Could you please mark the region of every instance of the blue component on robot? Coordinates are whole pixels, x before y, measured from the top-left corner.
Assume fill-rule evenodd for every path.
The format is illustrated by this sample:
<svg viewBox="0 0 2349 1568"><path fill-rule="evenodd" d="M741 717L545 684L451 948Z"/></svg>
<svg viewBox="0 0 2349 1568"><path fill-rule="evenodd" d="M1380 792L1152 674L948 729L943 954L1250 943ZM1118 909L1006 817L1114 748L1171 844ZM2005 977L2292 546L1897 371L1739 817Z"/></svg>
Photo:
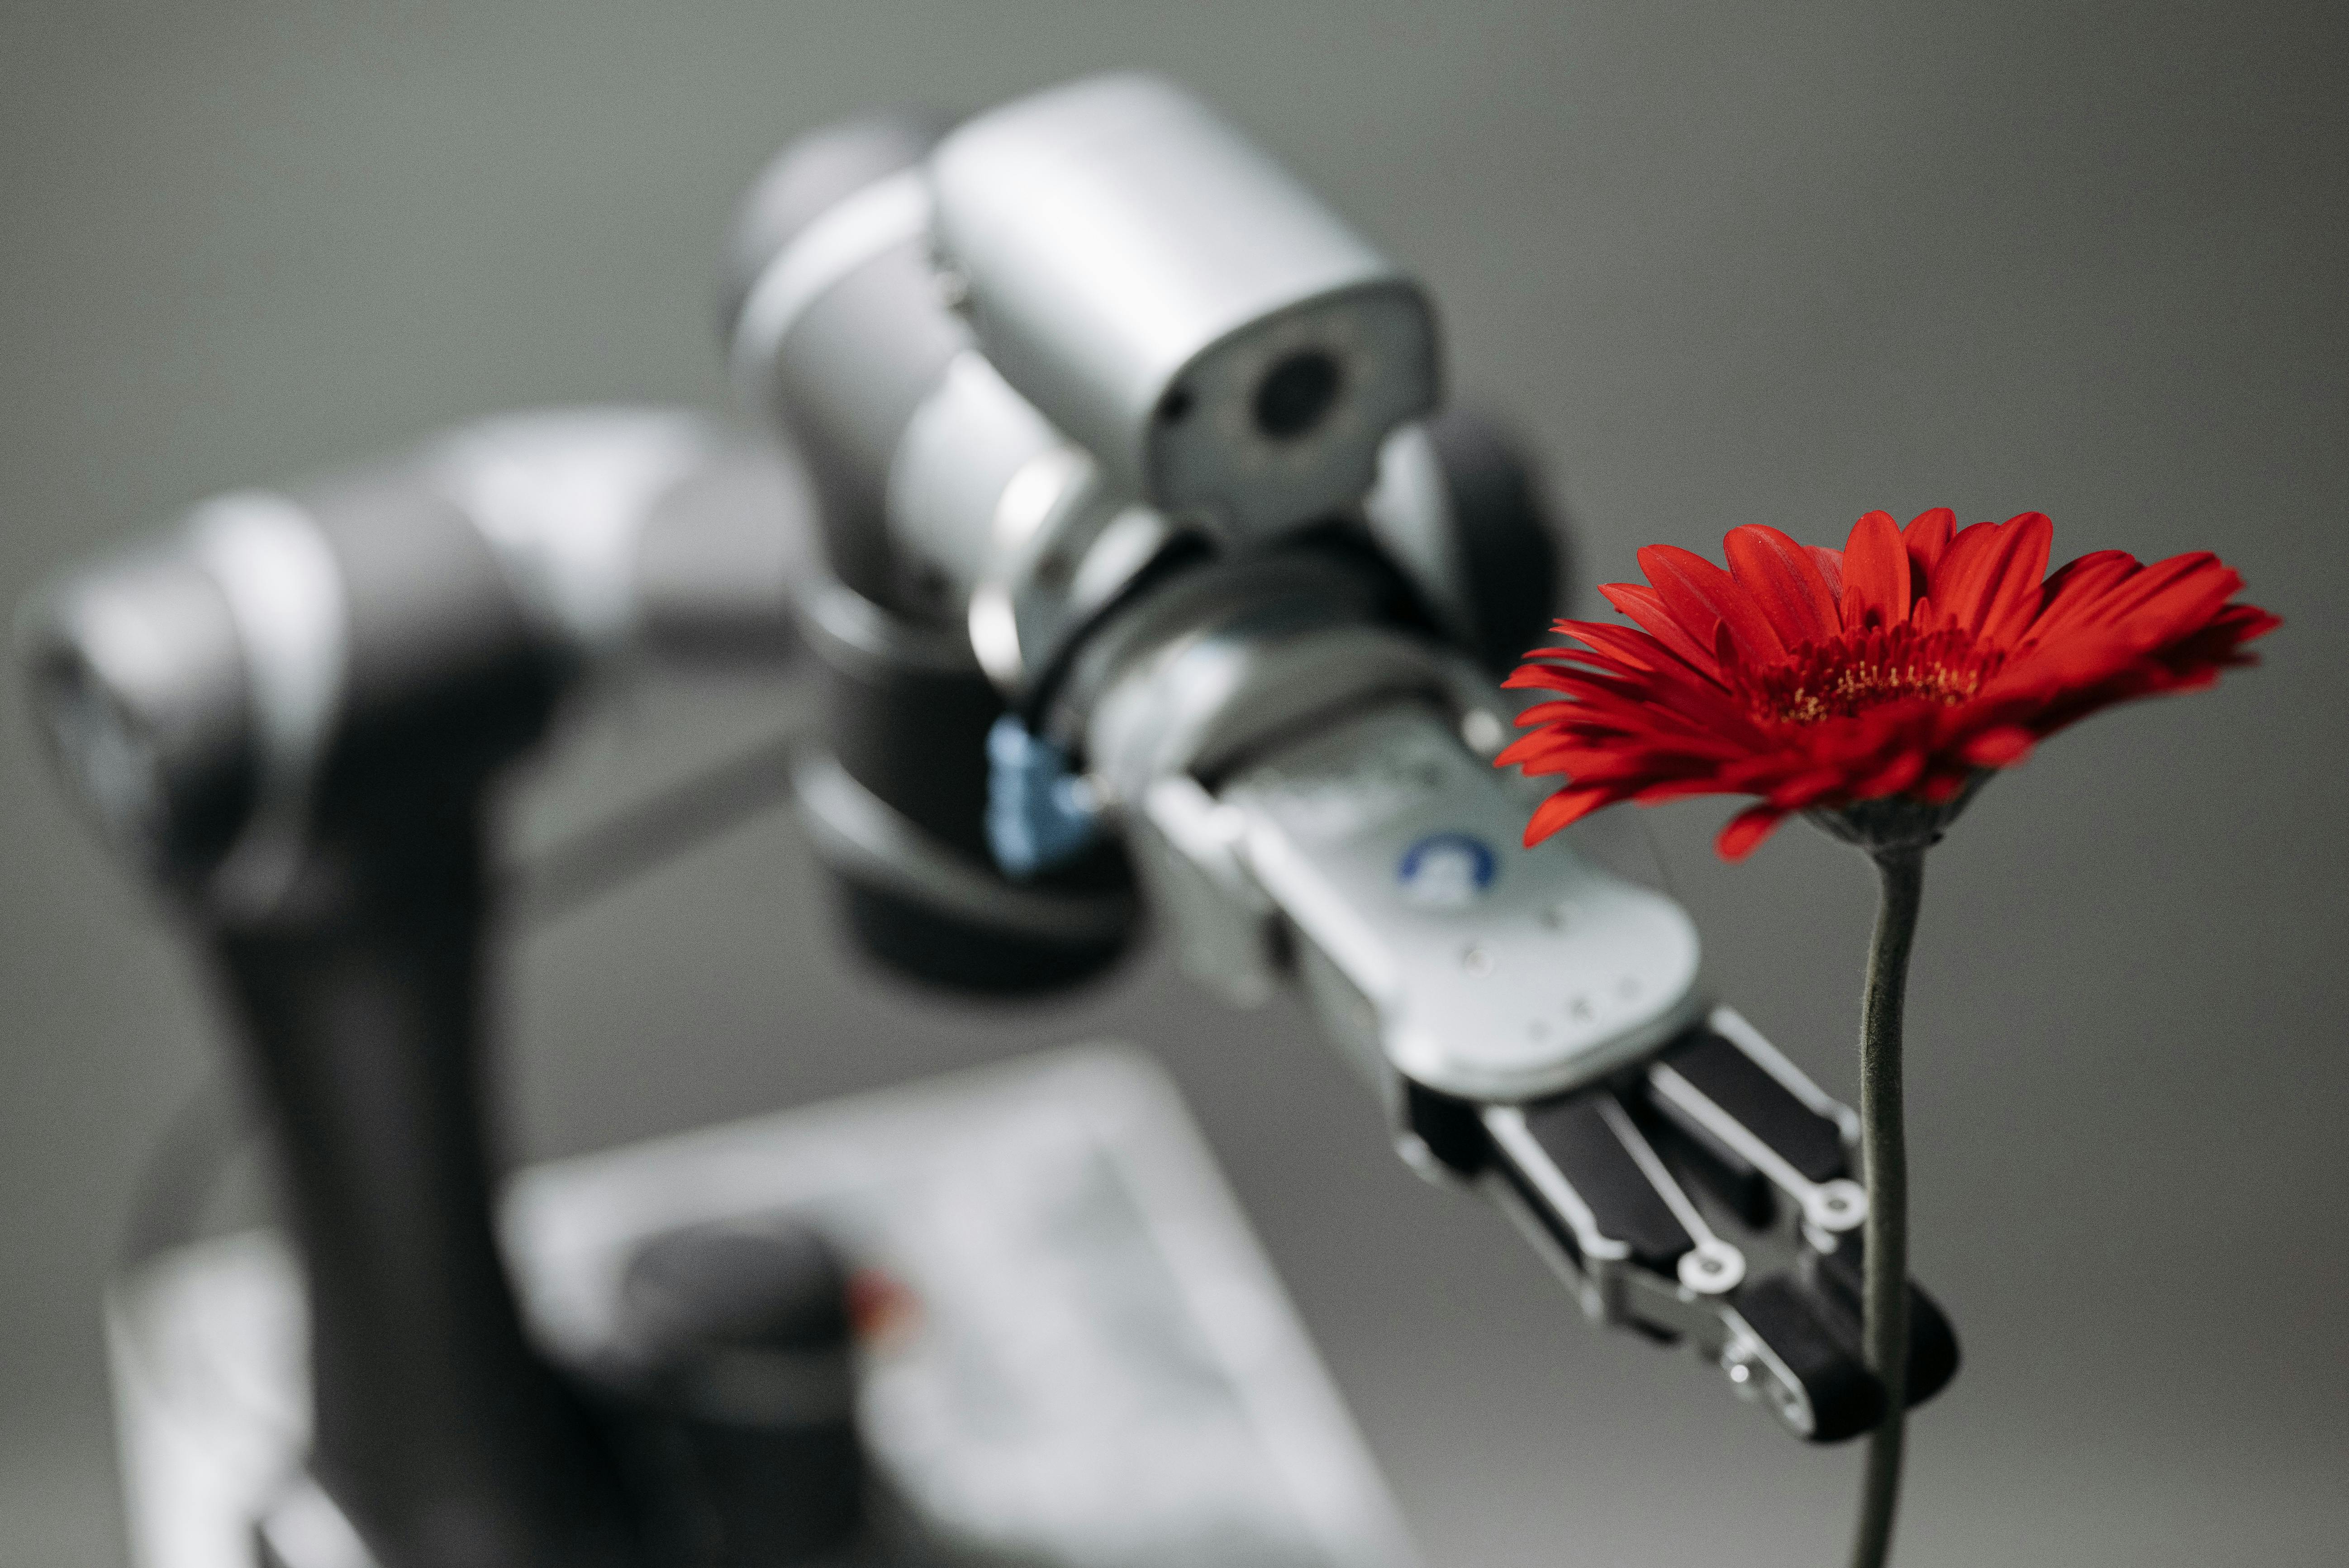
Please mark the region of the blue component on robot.
<svg viewBox="0 0 2349 1568"><path fill-rule="evenodd" d="M1413 904L1441 909L1462 909L1478 901L1493 884L1498 873L1499 861L1491 845L1471 833L1450 831L1428 835L1413 843L1398 863L1396 876L1404 898Z"/></svg>
<svg viewBox="0 0 2349 1568"><path fill-rule="evenodd" d="M999 866L1009 876L1022 880L1069 861L1092 845L1100 836L1100 810L1084 782L1071 771L1069 758L1061 748L1032 734L1016 716L1006 714L995 722L987 739L989 776L985 825L989 847Z"/></svg>

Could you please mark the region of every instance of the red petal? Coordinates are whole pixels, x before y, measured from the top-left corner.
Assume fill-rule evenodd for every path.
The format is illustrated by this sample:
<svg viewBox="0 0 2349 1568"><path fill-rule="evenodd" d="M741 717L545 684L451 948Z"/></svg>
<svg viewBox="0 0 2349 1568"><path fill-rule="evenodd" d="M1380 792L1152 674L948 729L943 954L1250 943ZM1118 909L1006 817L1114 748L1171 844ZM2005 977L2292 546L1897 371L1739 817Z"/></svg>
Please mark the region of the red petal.
<svg viewBox="0 0 2349 1568"><path fill-rule="evenodd" d="M1668 779L1643 786L1628 798L1645 806L1695 796L1727 792L1719 773Z"/></svg>
<svg viewBox="0 0 2349 1568"><path fill-rule="evenodd" d="M2139 570L2128 557L2085 558L2065 568L2062 585L2029 634L2025 655L2009 665L1983 694L2011 695L2028 686L2051 695L2107 679L2128 664L2162 647L2195 637L2225 612L2224 601L2241 585L2240 577L2214 556L2204 552L2173 557Z"/></svg>
<svg viewBox="0 0 2349 1568"><path fill-rule="evenodd" d="M1828 547L1819 546L1806 546L1807 551L1837 601L1839 608L1844 593L1843 552Z"/></svg>
<svg viewBox="0 0 2349 1568"><path fill-rule="evenodd" d="M1519 737L1495 757L1494 764L1496 768L1519 767L1542 760L1554 748L1555 738L1545 731Z"/></svg>
<svg viewBox="0 0 2349 1568"><path fill-rule="evenodd" d="M1779 808L1764 804L1749 808L1733 818L1723 829L1716 841L1716 851L1723 859L1733 861L1744 860L1771 834L1787 813Z"/></svg>
<svg viewBox="0 0 2349 1568"><path fill-rule="evenodd" d="M2135 557L2119 551L2100 551L2075 559L2052 574L2044 586L2044 602L2039 619L2033 624L2028 638L2041 638L2096 622L2114 593L2143 569Z"/></svg>
<svg viewBox="0 0 2349 1568"><path fill-rule="evenodd" d="M1708 637L1700 637L1675 619L1655 589L1644 584L1618 583L1602 585L1599 591L1619 611L1680 656L1693 668L1710 676L1719 673L1713 655ZM1710 633L1710 624L1702 630Z"/></svg>
<svg viewBox="0 0 2349 1568"><path fill-rule="evenodd" d="M2011 643L2039 612L2042 603L2040 592L2052 540L2052 525L2044 514L2026 512L2002 525L1978 524L1964 531L1952 542L1931 589L1932 597L1949 621L1984 640L2002 645Z"/></svg>
<svg viewBox="0 0 2349 1568"><path fill-rule="evenodd" d="M1928 804L1938 805L1945 804L1955 797L1964 787L1969 776L1963 772L1937 774L1926 780L1918 792Z"/></svg>
<svg viewBox="0 0 2349 1568"><path fill-rule="evenodd" d="M1604 623L1560 623L1558 629L1578 640L1607 662L1632 670L1652 671L1680 660L1671 649L1643 631Z"/></svg>
<svg viewBox="0 0 2349 1568"><path fill-rule="evenodd" d="M2240 576L2207 552L2155 562L2113 594L2105 609L2114 621L2149 643L2164 643L2189 634L2213 617L2242 585Z"/></svg>
<svg viewBox="0 0 2349 1568"><path fill-rule="evenodd" d="M2142 656L2139 647L2113 628L2096 627L2078 631L2042 643L1998 672L1977 694L1976 701L1995 706L2017 702L2044 703L2068 690L2084 689L2111 678Z"/></svg>
<svg viewBox="0 0 2349 1568"><path fill-rule="evenodd" d="M1622 717L1644 725L1666 716L1694 729L1741 743L1757 742L1761 736L1750 714L1716 682L1673 659L1660 659L1654 668L1640 670L1611 666L1599 655L1577 656L1568 649L1550 662L1522 666L1504 683L1507 687L1556 690L1607 709L1622 708Z"/></svg>
<svg viewBox="0 0 2349 1568"><path fill-rule="evenodd" d="M1743 657L1756 664L1782 658L1786 649L1767 615L1730 573L1691 552L1671 546L1648 546L1637 552L1640 563L1672 616L1702 642L1713 643L1715 626L1726 627Z"/></svg>
<svg viewBox="0 0 2349 1568"><path fill-rule="evenodd" d="M1950 508L1937 508L1920 513L1902 531L1903 541L1912 566L1911 581L1912 592L1920 597L1935 591L1932 575L1950 545L1955 522L1954 513Z"/></svg>
<svg viewBox="0 0 2349 1568"><path fill-rule="evenodd" d="M1529 848L1608 803L1609 792L1605 789L1569 789L1559 790L1547 798L1534 811L1525 832L1524 842Z"/></svg>
<svg viewBox="0 0 2349 1568"><path fill-rule="evenodd" d="M1876 799L1905 792L1914 787L1924 773L1928 758L1925 750L1910 747L1900 751L1883 767L1855 787L1853 793L1862 799Z"/></svg>
<svg viewBox="0 0 2349 1568"><path fill-rule="evenodd" d="M2226 605L2203 629L2163 650L2160 656L2166 660L2182 657L2230 665L2257 663L2257 655L2240 652L2240 645L2269 634L2282 624L2282 618L2258 606L2246 603Z"/></svg>
<svg viewBox="0 0 2349 1568"><path fill-rule="evenodd" d="M2028 756L2035 742L2028 729L2010 725L1987 729L1971 738L1959 750L1965 761L1976 767L2008 767L2019 762Z"/></svg>
<svg viewBox="0 0 2349 1568"><path fill-rule="evenodd" d="M1995 645L2009 645L2022 636L2040 613L2044 603L2043 581L2046 573L2053 536L2053 524L2044 513L2032 512L2013 517L2002 528L2004 537L2013 541L2002 575L1992 585L1990 601L1979 628L1980 636Z"/></svg>
<svg viewBox="0 0 2349 1568"><path fill-rule="evenodd" d="M1908 620L1911 604L1909 557L1895 521L1888 512L1874 510L1857 520L1844 552L1845 590L1842 607L1844 627L1856 631L1870 624L1897 625Z"/></svg>
<svg viewBox="0 0 2349 1568"><path fill-rule="evenodd" d="M1765 803L1783 811L1805 808L1825 798L1847 790L1850 782L1842 769L1829 767L1814 769L1781 781L1767 790Z"/></svg>
<svg viewBox="0 0 2349 1568"><path fill-rule="evenodd" d="M1783 531L1761 525L1745 525L1731 530L1723 541L1733 576L1764 611L1786 647L1828 640L1840 633L1841 620L1834 595L1807 550Z"/></svg>

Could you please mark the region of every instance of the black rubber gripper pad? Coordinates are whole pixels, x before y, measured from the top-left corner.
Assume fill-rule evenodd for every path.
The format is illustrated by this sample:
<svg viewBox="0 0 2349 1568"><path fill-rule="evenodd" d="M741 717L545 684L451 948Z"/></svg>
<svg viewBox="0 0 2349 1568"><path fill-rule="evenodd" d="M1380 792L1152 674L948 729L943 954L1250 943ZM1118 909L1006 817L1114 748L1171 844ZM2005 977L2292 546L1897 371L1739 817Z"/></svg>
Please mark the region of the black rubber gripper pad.
<svg viewBox="0 0 2349 1568"><path fill-rule="evenodd" d="M1951 1381L1961 1358L1953 1326L1939 1305L1911 1281L1909 1286L1909 1345L1907 1403L1912 1408L1932 1398ZM1861 1247L1858 1236L1846 1237L1834 1253L1808 1255L1804 1265L1832 1309L1835 1324L1854 1355L1859 1355L1862 1308Z"/></svg>
<svg viewBox="0 0 2349 1568"><path fill-rule="evenodd" d="M1884 1390L1841 1333L1837 1312L1816 1289L1795 1274L1778 1273L1750 1282L1740 1288L1733 1300L1739 1314L1801 1385L1811 1404L1816 1424L1807 1439L1821 1443L1839 1442L1873 1429L1882 1419Z"/></svg>
<svg viewBox="0 0 2349 1568"><path fill-rule="evenodd" d="M1758 1137L1811 1182L1824 1182L1847 1174L1847 1154L1837 1124L1811 1109L1729 1039L1700 1026L1662 1053L1660 1058L1713 1102ZM1677 1121L1685 1121L1682 1115L1658 1096L1658 1109Z"/></svg>
<svg viewBox="0 0 2349 1568"><path fill-rule="evenodd" d="M1638 1263L1665 1272L1694 1242L1603 1116L1599 1108L1610 1098L1609 1090L1596 1088L1525 1109L1525 1123L1533 1139L1591 1212L1600 1234L1624 1242Z"/></svg>
<svg viewBox="0 0 2349 1568"><path fill-rule="evenodd" d="M1744 1225L1757 1232L1769 1228L1781 1210L1777 1190L1762 1172L1715 1140L1692 1131L1683 1122L1671 1119L1649 1103L1638 1123L1651 1143L1684 1181L1711 1194Z"/></svg>

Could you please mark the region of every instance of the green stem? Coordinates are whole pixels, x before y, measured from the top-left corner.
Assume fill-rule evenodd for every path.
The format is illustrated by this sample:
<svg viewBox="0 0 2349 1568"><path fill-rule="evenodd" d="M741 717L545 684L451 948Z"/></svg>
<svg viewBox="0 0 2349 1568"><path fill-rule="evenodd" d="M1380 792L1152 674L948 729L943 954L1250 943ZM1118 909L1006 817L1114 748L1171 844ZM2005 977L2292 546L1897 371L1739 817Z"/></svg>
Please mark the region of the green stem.
<svg viewBox="0 0 2349 1568"><path fill-rule="evenodd" d="M1865 1227L1863 1348L1867 1363L1884 1387L1887 1413L1868 1443L1858 1529L1851 1560L1854 1568L1880 1568L1889 1559L1901 1476L1908 1382L1907 1175L1902 1106L1902 1022L1907 973L1921 899L1924 848L1909 846L1877 851L1874 857L1880 875L1880 901L1868 965L1861 1037L1861 1104L1863 1173L1869 1200Z"/></svg>

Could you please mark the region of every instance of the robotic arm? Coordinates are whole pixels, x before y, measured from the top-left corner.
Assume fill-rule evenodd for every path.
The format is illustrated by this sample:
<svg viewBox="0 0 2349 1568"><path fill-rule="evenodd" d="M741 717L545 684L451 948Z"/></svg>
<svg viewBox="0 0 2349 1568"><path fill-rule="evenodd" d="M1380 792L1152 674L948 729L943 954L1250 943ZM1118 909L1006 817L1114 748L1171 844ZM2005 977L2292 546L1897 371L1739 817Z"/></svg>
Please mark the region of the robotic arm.
<svg viewBox="0 0 2349 1568"><path fill-rule="evenodd" d="M583 677L639 647L705 655L788 646L787 584L802 508L775 459L684 414L596 410L514 418L470 428L388 466L280 491L235 494L202 505L173 533L62 583L31 604L22 632L36 703L67 783L129 860L174 903L207 955L247 1041L309 1294L313 1419L310 1474L378 1560L400 1566L635 1564L642 1544L610 1451L573 1384L529 1345L493 1233L483 1061L494 886L486 849L495 785Z"/></svg>
<svg viewBox="0 0 2349 1568"><path fill-rule="evenodd" d="M1438 407L1433 315L1419 287L1226 123L1163 80L1109 76L1047 91L947 129L912 115L851 121L787 150L748 199L730 346L739 384L816 475L832 564L868 620L966 663L961 798L930 815L881 770L847 766L807 794L819 820L847 784L885 812L900 843L955 844L968 926L1047 885L1054 868L1121 848L1192 973L1241 1006L1299 985L1330 1038L1370 1082L1410 1163L1491 1195L1598 1319L1694 1346L1803 1437L1830 1442L1872 1428L1884 1401L1859 1353L1857 1258L1866 1195L1852 1179L1856 1119L1702 985L1696 931L1669 899L1604 872L1566 835L1533 851L1517 848L1532 795L1492 769L1516 707L1492 682L1549 619L1558 567L1521 460L1483 425ZM1957 1365L1947 1319L1915 1296L1911 1400L1937 1392ZM988 723L986 779L966 738Z"/></svg>
<svg viewBox="0 0 2349 1568"><path fill-rule="evenodd" d="M695 1560L660 1538L664 1504L629 1482L626 1433L589 1417L591 1375L556 1367L530 1344L495 1240L481 1078L493 886L484 849L498 782L582 682L634 650L771 656L803 641L828 690L826 743L797 766L801 813L866 947L905 969L963 988L1027 992L1073 985L1117 957L1145 906L1167 924L1185 968L1239 1006L1294 985L1367 1084L1415 1170L1490 1195L1599 1320L1692 1345L1806 1438L1833 1441L1874 1426L1885 1398L1858 1351L1855 1120L1702 985L1694 927L1671 901L1605 871L1568 835L1519 851L1530 793L1491 768L1516 709L1495 682L1548 622L1562 571L1524 460L1486 425L1440 406L1433 311L1420 287L1237 131L1164 81L1113 76L1041 93L953 127L913 114L852 121L788 149L750 196L729 264L729 339L737 380L796 460L732 444L691 417L639 411L532 416L474 427L368 472L207 503L171 536L72 578L36 600L23 629L36 700L64 774L104 830L193 928L249 1040L310 1295L314 1475L374 1556L398 1568ZM781 1504L768 1460L738 1464L737 1437L658 1406L668 1370L771 1334L771 1304L805 1286L837 1354L838 1280L762 1246L772 1275L731 1315L647 1311L618 1354L638 1425L679 1422L740 1484L659 1482L792 1561L855 1528L854 1443L843 1414L822 1434L824 1508ZM647 1279L707 1307L720 1235L647 1255ZM1947 1320L1914 1297L1910 1398L1938 1391L1957 1364ZM802 469L823 551L802 555Z"/></svg>
<svg viewBox="0 0 2349 1568"><path fill-rule="evenodd" d="M1882 1415L1882 1394L1858 1356L1856 1253L1866 1196L1849 1177L1856 1123L1732 1010L1705 998L1693 926L1671 901L1602 870L1568 842L1516 849L1531 798L1488 766L1505 707L1471 668L1403 633L1340 619L1307 627L1260 601L1227 607L1178 646L1144 655L1091 704L1086 751L1195 975L1243 1003L1293 977L1331 1039L1373 1086L1405 1159L1425 1175L1475 1184L1498 1202L1561 1274L1590 1317L1693 1346L1802 1436L1826 1442L1868 1429ZM1913 1355L1920 1398L1947 1383L1957 1352L1945 1319L1920 1295Z"/></svg>

